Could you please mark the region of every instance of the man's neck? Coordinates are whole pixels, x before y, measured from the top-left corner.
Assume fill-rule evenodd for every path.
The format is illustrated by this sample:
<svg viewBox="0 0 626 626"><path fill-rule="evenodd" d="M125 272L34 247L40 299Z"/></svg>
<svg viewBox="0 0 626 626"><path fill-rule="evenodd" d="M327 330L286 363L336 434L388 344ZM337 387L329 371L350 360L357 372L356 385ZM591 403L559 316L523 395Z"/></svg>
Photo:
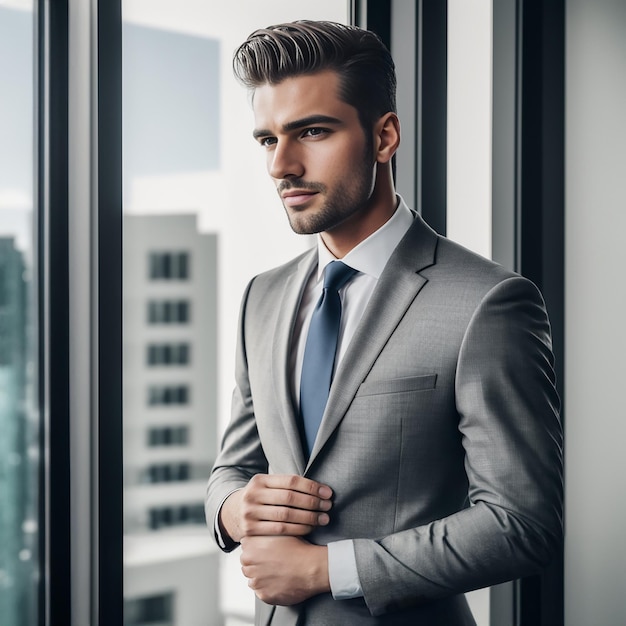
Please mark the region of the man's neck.
<svg viewBox="0 0 626 626"><path fill-rule="evenodd" d="M376 188L367 206L331 230L321 233L322 240L327 248L336 258L341 259L360 243L376 231L391 218L397 208L397 199L394 188L390 184L383 194Z"/></svg>

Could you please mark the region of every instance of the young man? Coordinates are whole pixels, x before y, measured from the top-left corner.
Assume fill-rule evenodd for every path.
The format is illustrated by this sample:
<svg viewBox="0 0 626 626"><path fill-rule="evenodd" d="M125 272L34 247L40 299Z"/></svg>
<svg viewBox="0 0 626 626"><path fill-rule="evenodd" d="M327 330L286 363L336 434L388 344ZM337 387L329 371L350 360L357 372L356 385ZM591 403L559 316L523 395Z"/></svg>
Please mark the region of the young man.
<svg viewBox="0 0 626 626"><path fill-rule="evenodd" d="M561 538L561 437L549 325L542 298L533 284L437 235L395 194L390 163L401 138L395 107L395 74L391 56L374 34L356 28L324 22L297 22L255 31L235 54L235 74L253 91L254 137L266 152L267 166L295 232L319 234L317 247L282 266L252 279L242 302L232 417L208 486L206 517L225 551L241 546L242 571L257 596L257 623L330 625L371 624L475 624L462 592L537 572L548 561Z"/></svg>

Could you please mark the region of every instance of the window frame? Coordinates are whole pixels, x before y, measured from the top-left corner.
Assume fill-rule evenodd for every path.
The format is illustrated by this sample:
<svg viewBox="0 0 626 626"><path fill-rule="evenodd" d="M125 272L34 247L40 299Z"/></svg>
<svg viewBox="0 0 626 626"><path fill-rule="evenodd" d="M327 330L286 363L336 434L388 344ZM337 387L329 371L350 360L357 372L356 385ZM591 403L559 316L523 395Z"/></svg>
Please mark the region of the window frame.
<svg viewBox="0 0 626 626"><path fill-rule="evenodd" d="M122 233L121 118L121 1L37 0L36 153L37 202L41 215L38 225L38 271L42 279L39 291L39 401L42 411L40 517L45 527L39 539L42 558L39 625L123 624L122 419L121 340L122 319L121 298ZM80 62L69 64L69 49Z"/></svg>
<svg viewBox="0 0 626 626"><path fill-rule="evenodd" d="M38 319L38 366L40 421L40 458L45 460L39 467L39 518L43 525L39 537L39 550L41 557L41 582L39 590L39 624L71 623L71 571L70 496L69 345L68 164L68 50L69 28L68 1L61 0L52 4L39 0L35 4L36 44L36 130L35 149L37 268L39 278L37 311Z"/></svg>

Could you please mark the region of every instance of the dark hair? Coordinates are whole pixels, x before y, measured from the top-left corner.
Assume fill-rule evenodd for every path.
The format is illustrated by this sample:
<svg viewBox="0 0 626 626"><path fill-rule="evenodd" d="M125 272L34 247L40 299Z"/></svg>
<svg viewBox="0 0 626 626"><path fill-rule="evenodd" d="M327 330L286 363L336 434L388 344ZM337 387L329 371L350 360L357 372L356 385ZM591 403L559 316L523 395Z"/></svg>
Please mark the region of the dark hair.
<svg viewBox="0 0 626 626"><path fill-rule="evenodd" d="M290 23L280 24L257 30L234 52L233 65L235 76L246 86L253 89L263 84L277 84L287 78L327 70L337 71L340 78L340 99L357 109L361 125L368 131L379 117L390 111L396 112L396 84L395 67L390 53L377 35L370 31L333 22L303 20Z"/></svg>

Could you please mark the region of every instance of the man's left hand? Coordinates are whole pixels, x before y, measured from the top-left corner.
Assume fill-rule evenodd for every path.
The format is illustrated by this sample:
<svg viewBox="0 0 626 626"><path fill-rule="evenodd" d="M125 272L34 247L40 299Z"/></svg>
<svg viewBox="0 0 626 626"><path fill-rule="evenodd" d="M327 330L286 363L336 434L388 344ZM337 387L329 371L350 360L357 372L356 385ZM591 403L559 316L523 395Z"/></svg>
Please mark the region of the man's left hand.
<svg viewBox="0 0 626 626"><path fill-rule="evenodd" d="M287 536L246 536L241 539L242 552L240 559L243 574L248 580L248 585L260 600L269 604L286 606L299 603L317 594L330 591L327 550L326 546L317 546L297 537Z"/></svg>

